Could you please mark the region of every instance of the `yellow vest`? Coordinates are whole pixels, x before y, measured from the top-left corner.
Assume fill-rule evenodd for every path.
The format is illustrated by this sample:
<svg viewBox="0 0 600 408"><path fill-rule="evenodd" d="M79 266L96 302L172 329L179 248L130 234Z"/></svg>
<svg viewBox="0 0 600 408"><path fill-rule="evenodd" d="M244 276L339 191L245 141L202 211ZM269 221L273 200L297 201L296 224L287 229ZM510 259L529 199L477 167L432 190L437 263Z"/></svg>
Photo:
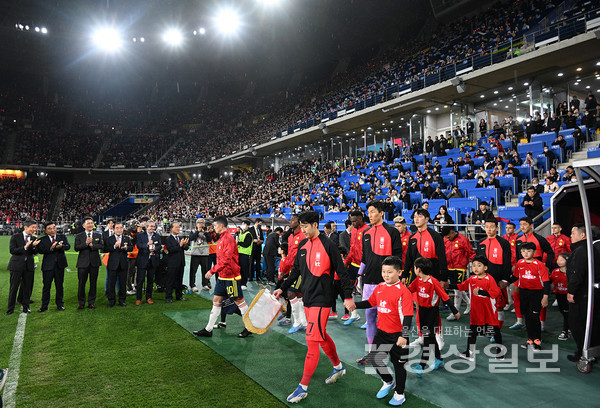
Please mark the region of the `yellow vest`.
<svg viewBox="0 0 600 408"><path fill-rule="evenodd" d="M249 231L247 231L240 234L238 240L238 251L240 254L244 254L250 256L252 252L253 243L252 241L251 245L246 248L240 246L239 243L244 241L247 235L250 234Z"/></svg>

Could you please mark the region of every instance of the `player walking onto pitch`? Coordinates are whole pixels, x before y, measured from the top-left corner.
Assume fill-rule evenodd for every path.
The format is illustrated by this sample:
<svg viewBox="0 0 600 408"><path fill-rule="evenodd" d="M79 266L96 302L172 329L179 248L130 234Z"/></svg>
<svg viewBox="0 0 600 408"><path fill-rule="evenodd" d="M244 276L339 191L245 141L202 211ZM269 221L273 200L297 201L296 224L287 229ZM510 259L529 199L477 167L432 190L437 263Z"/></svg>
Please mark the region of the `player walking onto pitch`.
<svg viewBox="0 0 600 408"><path fill-rule="evenodd" d="M350 311L354 311L355 305L351 295L353 290L340 254L335 244L319 231L319 214L313 211L307 211L299 215L300 227L306 238L300 242L295 260L289 276L273 294L277 299L301 276L301 289L304 299L304 307L307 319L306 338L308 350L306 356L303 377L296 390L288 396L287 401L293 403L298 402L307 397L307 389L312 376L318 364L321 347L334 366L332 375L325 380L326 385L335 383L340 376L344 375L346 371L339 358L333 341L326 331L326 326L332 305L336 298L336 291L334 287L334 273L338 273L344 295L344 306Z"/></svg>

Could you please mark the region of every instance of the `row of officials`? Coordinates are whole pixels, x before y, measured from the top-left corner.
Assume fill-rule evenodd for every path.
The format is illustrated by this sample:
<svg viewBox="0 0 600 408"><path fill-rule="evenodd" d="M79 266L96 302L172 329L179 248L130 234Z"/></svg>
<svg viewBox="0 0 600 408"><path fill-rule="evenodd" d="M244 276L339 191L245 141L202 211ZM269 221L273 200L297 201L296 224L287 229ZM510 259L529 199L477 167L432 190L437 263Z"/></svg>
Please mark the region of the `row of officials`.
<svg viewBox="0 0 600 408"><path fill-rule="evenodd" d="M129 265L127 256L136 247L138 252L135 262L137 273L135 285L137 299L136 304L141 304L143 294L146 302L152 304L152 297L155 275L159 267L161 253L165 253L166 264L165 289L167 302L172 304L174 291L176 300L185 301L182 290L185 261L184 253L189 247L189 238L179 236L181 227L177 221L169 225L169 236L161 237L156 231L156 224L152 221L147 221L145 230L133 235L128 233L121 222L115 223L112 227L101 233L95 231L94 222L90 216L82 220L83 231L75 236L74 250L78 252L77 264L78 282L78 309L84 309L87 301L87 308L95 309L98 273L102 262L101 253L106 253L107 283L106 289L109 308L117 305L126 306L127 274ZM35 258L37 254L44 254L41 266L43 279L42 302L38 312L47 311L50 301L50 292L53 282L56 289L55 305L59 311L65 310L63 285L65 270L68 264L65 252L71 248L66 236L58 232L54 222L48 222L43 225L45 235L37 238L38 225L36 221L29 219L24 222L24 230L12 236L10 242L11 257L7 268L10 272L10 285L6 315L13 314L17 302L21 304L24 313L30 313L31 297L34 282ZM89 289L86 298L86 287L89 279ZM118 282L118 294L114 293Z"/></svg>

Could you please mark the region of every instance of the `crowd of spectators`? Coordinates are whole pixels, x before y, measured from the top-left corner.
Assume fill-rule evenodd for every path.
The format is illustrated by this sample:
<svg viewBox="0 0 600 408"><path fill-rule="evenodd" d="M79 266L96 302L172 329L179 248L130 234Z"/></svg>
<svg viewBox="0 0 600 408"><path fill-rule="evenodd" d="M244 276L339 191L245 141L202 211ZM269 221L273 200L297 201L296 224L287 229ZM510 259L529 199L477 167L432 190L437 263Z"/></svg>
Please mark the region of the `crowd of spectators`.
<svg viewBox="0 0 600 408"><path fill-rule="evenodd" d="M4 178L0 180L0 219L3 224L14 224L29 218L43 221L48 219L51 208L55 188L55 183L49 179L40 180L36 179L27 180L8 178Z"/></svg>
<svg viewBox="0 0 600 408"><path fill-rule="evenodd" d="M129 196L130 193L148 193L157 192L157 186L153 183L119 182L98 182L94 183L63 183L64 195L61 207L58 213L58 220L62 222L71 222L78 220L87 215L92 216L96 216L101 214L106 210L117 204Z"/></svg>
<svg viewBox="0 0 600 408"><path fill-rule="evenodd" d="M76 101L72 121L69 132L61 131L61 124L45 125L39 129L56 129L56 140L67 142L61 154L22 150L17 155L17 163L32 163L31 157L38 157L75 166L89 166L94 162L85 155L94 156L98 151L97 137L87 135L83 130L114 128L122 130L120 135L111 135L110 145L102 159L101 167L120 165L132 167L154 165L174 143L175 147L158 165L163 166L188 164L226 155L250 146L268 141L279 131L311 119L318 123L322 115L342 109L350 109L357 103L375 96L385 98L385 89L394 84L402 84L427 74L435 73L446 66L473 56L490 55L508 41L523 36L561 2L557 0L530 0L516 2L510 7L499 3L472 17L459 19L439 26L435 34L422 41L411 40L407 45L397 45L368 61L361 61L353 67L324 81L308 84L296 91L267 94L256 93L250 97L224 96L210 98L142 105L127 102L121 106L93 101ZM37 123L39 118L65 118L66 104L58 95L54 101L17 101L11 105L14 111ZM573 16L592 6L583 1L576 1L568 11ZM190 125L197 126L197 133L185 134ZM170 131L175 129L183 136L171 135ZM146 149L139 149L141 139ZM46 109L34 108L40 105Z"/></svg>
<svg viewBox="0 0 600 408"><path fill-rule="evenodd" d="M326 180L326 176L333 171L330 164L322 164L320 160L299 163L283 167L277 172L270 169L245 172L236 172L231 176L223 177L213 180L202 180L194 179L186 181L175 180L165 183L161 188L161 197L160 202L151 208L147 215L157 219L212 217L220 215L233 216L252 210L266 212L280 201L286 201L293 190Z"/></svg>

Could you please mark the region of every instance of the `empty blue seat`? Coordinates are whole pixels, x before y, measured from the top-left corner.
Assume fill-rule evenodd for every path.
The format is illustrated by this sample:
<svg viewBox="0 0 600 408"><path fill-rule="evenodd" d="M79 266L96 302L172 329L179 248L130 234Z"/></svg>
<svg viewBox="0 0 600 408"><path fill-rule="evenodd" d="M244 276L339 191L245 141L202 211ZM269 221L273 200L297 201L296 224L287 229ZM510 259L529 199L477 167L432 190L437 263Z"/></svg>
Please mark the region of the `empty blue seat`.
<svg viewBox="0 0 600 408"><path fill-rule="evenodd" d="M495 178L499 181L501 188L503 194L506 191L510 191L513 193L518 191L517 179L514 177L510 175L506 176L502 176Z"/></svg>
<svg viewBox="0 0 600 408"><path fill-rule="evenodd" d="M492 201L494 206L498 206L500 203L500 192L498 188L492 187L481 188L477 188L469 189L467 195L470 197L476 197L480 201L488 201L488 205Z"/></svg>
<svg viewBox="0 0 600 408"><path fill-rule="evenodd" d="M356 191L344 191L344 195L348 201L358 202L358 196Z"/></svg>
<svg viewBox="0 0 600 408"><path fill-rule="evenodd" d="M526 153L532 151L542 151L543 149L544 144L541 142L532 142L530 143L521 143L517 145L517 149L518 153Z"/></svg>
<svg viewBox="0 0 600 408"><path fill-rule="evenodd" d="M411 209L415 204L419 204L423 201L423 197L421 192L416 192L414 193L409 193L410 199Z"/></svg>

